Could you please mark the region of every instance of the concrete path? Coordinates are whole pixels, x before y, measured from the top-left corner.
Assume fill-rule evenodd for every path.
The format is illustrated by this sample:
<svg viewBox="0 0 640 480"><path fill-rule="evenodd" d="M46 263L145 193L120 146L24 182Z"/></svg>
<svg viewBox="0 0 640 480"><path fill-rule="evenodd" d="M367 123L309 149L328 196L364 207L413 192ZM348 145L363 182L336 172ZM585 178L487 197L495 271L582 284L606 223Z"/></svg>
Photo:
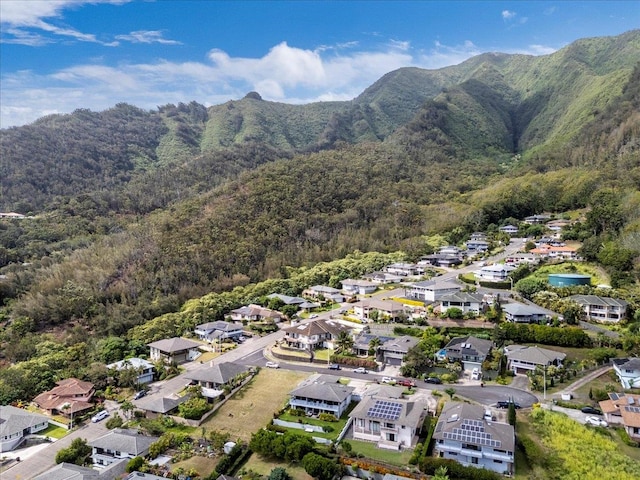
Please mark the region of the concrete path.
<svg viewBox="0 0 640 480"><path fill-rule="evenodd" d="M556 393L559 395L563 393L570 393L574 391L584 385L588 383L612 369L611 364L606 366L602 367L595 370L582 377L566 387L561 391Z"/></svg>

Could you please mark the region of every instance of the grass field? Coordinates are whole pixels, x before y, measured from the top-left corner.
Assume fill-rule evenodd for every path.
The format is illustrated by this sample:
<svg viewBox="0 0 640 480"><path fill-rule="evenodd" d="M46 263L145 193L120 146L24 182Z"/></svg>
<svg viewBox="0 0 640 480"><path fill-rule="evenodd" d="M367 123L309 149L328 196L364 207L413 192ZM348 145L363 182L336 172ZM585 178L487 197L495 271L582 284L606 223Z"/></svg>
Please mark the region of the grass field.
<svg viewBox="0 0 640 480"><path fill-rule="evenodd" d="M288 393L303 379L307 377L308 373L290 371L278 369L262 369L247 386L239 391L231 398L211 417L202 425L205 429L230 433L232 441L238 439L248 442L251 438L252 433L265 426L272 420L274 412L278 411L285 405L288 398Z"/></svg>
<svg viewBox="0 0 640 480"><path fill-rule="evenodd" d="M386 450L377 448L376 444L371 442L367 442L350 439L348 441L351 445L354 453L362 454L366 457L388 463L397 466L407 466L409 460L413 454L413 450L404 450L400 452L393 450Z"/></svg>
<svg viewBox="0 0 640 480"><path fill-rule="evenodd" d="M264 477L268 476L273 468L278 467L284 467L293 480L313 480L313 477L307 474L302 467L295 465L288 465L284 463L278 463L264 460L256 454L252 454L250 458L240 470L237 475L242 475L250 470Z"/></svg>
<svg viewBox="0 0 640 480"><path fill-rule="evenodd" d="M186 460L172 464L170 464L170 470L174 472L181 467L187 472L193 469L198 472L202 476L206 476L212 473L221 457L210 458L201 456L194 456Z"/></svg>
<svg viewBox="0 0 640 480"><path fill-rule="evenodd" d="M39 435L45 436L57 439L61 439L69 433L69 430L52 424L50 424L48 428L43 431L37 433Z"/></svg>

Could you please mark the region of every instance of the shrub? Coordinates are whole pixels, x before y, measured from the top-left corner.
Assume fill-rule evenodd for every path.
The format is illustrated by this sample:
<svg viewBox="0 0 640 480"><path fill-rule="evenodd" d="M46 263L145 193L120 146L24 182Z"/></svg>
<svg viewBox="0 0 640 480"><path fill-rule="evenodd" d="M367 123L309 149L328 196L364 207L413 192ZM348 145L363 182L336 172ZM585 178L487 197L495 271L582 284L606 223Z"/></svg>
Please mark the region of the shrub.
<svg viewBox="0 0 640 480"><path fill-rule="evenodd" d="M446 467L449 478L459 480L498 480L502 478L499 474L488 470L472 467L466 467L453 460L429 457L424 457L420 462L420 470L428 475L435 475L436 471L441 467Z"/></svg>
<svg viewBox="0 0 640 480"><path fill-rule="evenodd" d="M639 443L631 439L625 429L621 428L617 428L616 430L618 433L622 441L627 445L633 447L639 447L640 445Z"/></svg>
<svg viewBox="0 0 640 480"><path fill-rule="evenodd" d="M144 464L144 460L141 456L137 456L133 458L127 463L126 470L126 472L129 473L140 470L140 469Z"/></svg>
<svg viewBox="0 0 640 480"><path fill-rule="evenodd" d="M194 397L179 405L178 409L181 416L187 419L191 419L195 420L199 419L207 412L212 408L205 398Z"/></svg>
<svg viewBox="0 0 640 480"><path fill-rule="evenodd" d="M123 423L124 425L124 420L117 413L116 415L112 417L107 421L105 425L107 429L112 429L122 427Z"/></svg>
<svg viewBox="0 0 640 480"><path fill-rule="evenodd" d="M332 414L328 413L320 413L318 417L320 419L319 420L331 422L337 422L338 420L336 416Z"/></svg>

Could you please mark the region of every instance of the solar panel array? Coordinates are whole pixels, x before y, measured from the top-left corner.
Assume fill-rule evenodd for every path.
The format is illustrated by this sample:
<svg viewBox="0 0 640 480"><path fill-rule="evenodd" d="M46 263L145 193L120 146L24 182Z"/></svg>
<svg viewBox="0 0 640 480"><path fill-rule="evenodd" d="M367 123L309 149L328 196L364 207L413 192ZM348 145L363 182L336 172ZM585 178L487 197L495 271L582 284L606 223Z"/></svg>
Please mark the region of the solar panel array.
<svg viewBox="0 0 640 480"><path fill-rule="evenodd" d="M502 442L492 439L491 433L485 432L484 422L480 420L464 419L459 428L453 428L451 431L443 433L443 437L446 439L479 445L494 447L500 447Z"/></svg>
<svg viewBox="0 0 640 480"><path fill-rule="evenodd" d="M624 407L625 411L633 413L640 413L640 407L636 406L626 406Z"/></svg>
<svg viewBox="0 0 640 480"><path fill-rule="evenodd" d="M375 404L367 410L367 417L372 417L385 419L390 420L397 420L400 416L402 409L402 404L398 403L380 400L376 400Z"/></svg>

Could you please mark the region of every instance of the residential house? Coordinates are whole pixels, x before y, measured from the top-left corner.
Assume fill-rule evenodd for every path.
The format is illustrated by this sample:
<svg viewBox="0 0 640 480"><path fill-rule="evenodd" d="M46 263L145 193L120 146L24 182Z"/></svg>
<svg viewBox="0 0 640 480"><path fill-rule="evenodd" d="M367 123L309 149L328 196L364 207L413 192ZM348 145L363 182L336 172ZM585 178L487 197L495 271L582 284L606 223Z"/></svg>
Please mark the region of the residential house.
<svg viewBox="0 0 640 480"><path fill-rule="evenodd" d="M376 284L383 284L400 283L404 278L404 276L387 272L377 271L378 272L373 272L363 275L363 278L372 282Z"/></svg>
<svg viewBox="0 0 640 480"><path fill-rule="evenodd" d="M237 338L242 336L243 327L241 323L234 323L223 321L215 321L197 325L194 331L195 335L202 340L212 342L229 338Z"/></svg>
<svg viewBox="0 0 640 480"><path fill-rule="evenodd" d="M402 364L406 355L410 349L416 346L420 341L418 338L405 335L400 337L390 339L381 344L378 349L378 356L385 364L398 366Z"/></svg>
<svg viewBox="0 0 640 480"><path fill-rule="evenodd" d="M340 290L332 287L321 285L315 285L303 291L302 295L314 299L319 300L323 299L326 301L337 303L341 303L345 301L344 295L342 294Z"/></svg>
<svg viewBox="0 0 640 480"><path fill-rule="evenodd" d="M45 416L27 411L23 409L14 407L10 405L0 406L0 453L11 451L16 448L30 435L35 434L48 428L49 424L49 419Z"/></svg>
<svg viewBox="0 0 640 480"><path fill-rule="evenodd" d="M23 219L27 218L25 215L14 212L0 212L0 218L17 219Z"/></svg>
<svg viewBox="0 0 640 480"><path fill-rule="evenodd" d="M487 240L487 235L483 232L475 232L470 235L470 240L474 241L477 240Z"/></svg>
<svg viewBox="0 0 640 480"><path fill-rule="evenodd" d="M365 295L374 293L378 289L378 284L366 280L356 279L346 279L341 281L342 289L346 294L357 295Z"/></svg>
<svg viewBox="0 0 640 480"><path fill-rule="evenodd" d="M518 234L519 230L518 226L510 225L511 224L500 227L499 226L499 231L507 234L510 236L514 236Z"/></svg>
<svg viewBox="0 0 640 480"><path fill-rule="evenodd" d="M458 308L464 312L462 313L470 313L479 314L483 309L483 294L478 294L462 292L455 293L444 295L440 298L440 311L443 315L450 308Z"/></svg>
<svg viewBox="0 0 640 480"><path fill-rule="evenodd" d="M458 265L462 263L464 259L461 253L456 255L452 254L437 253L421 257L421 260L427 261L432 265L442 267L452 267Z"/></svg>
<svg viewBox="0 0 640 480"><path fill-rule="evenodd" d="M594 295L572 295L567 299L577 303L581 306L588 319L606 323L617 323L626 317L628 305L626 301L620 299L607 297L602 297Z"/></svg>
<svg viewBox="0 0 640 480"><path fill-rule="evenodd" d="M70 378L56 382L57 386L50 390L42 393L33 399L33 402L40 408L47 411L51 415L60 414L69 417L93 408L93 404L92 400L95 393L95 389L93 383L84 381L74 378Z"/></svg>
<svg viewBox="0 0 640 480"><path fill-rule="evenodd" d="M405 288L405 294L406 298L417 300L427 303L432 303L438 301L444 295L460 292L461 286L456 283L432 280L425 280L427 281L416 282Z"/></svg>
<svg viewBox="0 0 640 480"><path fill-rule="evenodd" d="M613 368L621 384L624 389L636 388L640 387L640 358L636 357L630 358L616 358L612 359Z"/></svg>
<svg viewBox="0 0 640 480"><path fill-rule="evenodd" d="M233 388L238 379L245 376L251 369L250 367L232 362L225 362L214 365L212 361L207 368L195 370L187 374L186 378L200 385L203 396L209 399L215 399L224 393L225 387L229 388Z"/></svg>
<svg viewBox="0 0 640 480"><path fill-rule="evenodd" d="M472 336L465 337L454 337L445 347L445 358L451 362L460 362L463 366L464 370L472 370L475 368L481 369L482 364L487 358L493 347L492 340L482 339Z"/></svg>
<svg viewBox="0 0 640 480"><path fill-rule="evenodd" d="M352 420L352 432L354 440L362 440L376 443L378 448L384 449L399 450L415 446L418 435L421 431L427 412L427 404L425 400L409 400L402 398L391 398L384 396L373 395L364 397L352 411L349 416Z"/></svg>
<svg viewBox="0 0 640 480"><path fill-rule="evenodd" d="M63 462L34 477L33 480L98 480L107 479L105 472L100 472L92 468L80 466L74 464ZM110 478L115 478L115 476L110 476Z"/></svg>
<svg viewBox="0 0 640 480"><path fill-rule="evenodd" d="M535 215L529 216L524 219L524 222L530 225L537 225L544 224L548 221L550 220L550 216L545 214L541 214L539 215Z"/></svg>
<svg viewBox="0 0 640 480"><path fill-rule="evenodd" d="M365 323L371 320L373 311L377 313L379 319L384 317L390 321L397 321L405 315L405 306L401 303L391 300L380 300L371 298L363 300L352 305L353 310L356 317Z"/></svg>
<svg viewBox="0 0 640 480"><path fill-rule="evenodd" d="M485 238L470 239L465 244L467 249L470 254L474 254L488 252L490 244Z"/></svg>
<svg viewBox="0 0 640 480"><path fill-rule="evenodd" d="M158 437L143 435L127 429L115 428L104 435L88 442L88 445L92 447L92 452L91 457L94 465L101 466L107 466L121 459L131 459L138 456L143 457L149 455L149 448L151 444L158 440Z"/></svg>
<svg viewBox="0 0 640 480"><path fill-rule="evenodd" d="M553 246L546 244L541 244L541 245L529 251L529 253L535 254L540 256L540 258L551 260L579 260L577 249L572 247L564 246Z"/></svg>
<svg viewBox="0 0 640 480"><path fill-rule="evenodd" d="M485 410L483 406L457 402L446 402L435 428L433 436L435 442L434 451L435 455L441 458L454 460L462 465L482 468L506 475L513 475L515 471L515 434L514 427L508 424L485 419Z"/></svg>
<svg viewBox="0 0 640 480"><path fill-rule="evenodd" d="M553 247L561 247L566 246L566 243L560 239L545 236L535 241L535 245L539 247L539 246L546 245Z"/></svg>
<svg viewBox="0 0 640 480"><path fill-rule="evenodd" d="M107 368L113 370L120 371L132 369L136 371L137 375L136 379L136 383L140 385L149 383L154 380L155 368L153 364L147 360L134 357L113 363L107 365Z"/></svg>
<svg viewBox="0 0 640 480"><path fill-rule="evenodd" d="M538 367L545 368L552 365L560 368L567 355L563 353L534 346L511 345L504 348L504 352L508 361L507 368L517 374L523 374L534 370Z"/></svg>
<svg viewBox="0 0 640 480"><path fill-rule="evenodd" d="M572 221L568 220L561 219L557 219L548 222L545 224L546 228L554 232L561 232L563 228L564 228L570 225Z"/></svg>
<svg viewBox="0 0 640 480"><path fill-rule="evenodd" d="M488 265L483 267L479 270L473 273L478 281L498 282L507 281L509 274L517 267L507 264L496 264Z"/></svg>
<svg viewBox="0 0 640 480"><path fill-rule="evenodd" d="M341 332L347 332L351 333L351 328L337 321L320 319L314 321L298 325L293 325L282 330L285 332L284 340L289 348L311 351L316 349L329 348L333 349L335 341Z"/></svg>
<svg viewBox="0 0 640 480"><path fill-rule="evenodd" d="M229 317L234 321L258 322L265 320L272 320L277 323L281 321L284 317L283 314L275 310L269 309L255 304L251 304L231 311Z"/></svg>
<svg viewBox="0 0 640 480"><path fill-rule="evenodd" d="M290 392L289 407L304 410L306 414L313 415L318 415L322 413L329 413L339 419L349 406L352 400L352 395L355 388L341 384L336 381L332 383L317 382L307 383L294 389Z"/></svg>
<svg viewBox="0 0 640 480"><path fill-rule="evenodd" d="M150 352L150 357L153 361L162 360L168 363L182 363L195 360L200 354L199 348L201 344L191 340L178 337L160 340L149 344Z"/></svg>
<svg viewBox="0 0 640 480"><path fill-rule="evenodd" d="M526 253L518 252L520 253L515 253L506 257L504 261L508 264L523 265L523 264L530 265L537 265L540 261L540 256L534 253Z"/></svg>
<svg viewBox="0 0 640 480"><path fill-rule="evenodd" d="M635 394L617 393L613 392L608 394L609 399L598 403L604 415L605 420L611 424L622 425L632 441L640 442L640 395Z"/></svg>
<svg viewBox="0 0 640 480"><path fill-rule="evenodd" d="M174 414L178 410L178 406L190 399L190 394L179 396L163 397L155 395L149 395L133 401L133 402L137 409L144 411L146 418L156 418L161 416Z"/></svg>
<svg viewBox="0 0 640 480"><path fill-rule="evenodd" d="M286 305L299 305L304 303L307 301L303 298L299 297L294 297L276 293L274 293L267 296L268 299L276 298L280 300Z"/></svg>
<svg viewBox="0 0 640 480"><path fill-rule="evenodd" d="M505 315L506 320L513 323L535 323L548 322L554 317L560 318L560 315L537 306L537 305L524 304L517 302L503 303L501 307Z"/></svg>
<svg viewBox="0 0 640 480"><path fill-rule="evenodd" d="M370 334L364 332L360 332L355 338L353 348L352 348L355 354L361 356L367 356L370 348L371 342L374 338L378 338L379 345L382 345L383 343L393 339L396 337L386 336L382 336Z"/></svg>
<svg viewBox="0 0 640 480"><path fill-rule="evenodd" d="M407 276L412 276L418 274L418 265L411 263L394 263L385 267L385 271L389 273L406 277Z"/></svg>

